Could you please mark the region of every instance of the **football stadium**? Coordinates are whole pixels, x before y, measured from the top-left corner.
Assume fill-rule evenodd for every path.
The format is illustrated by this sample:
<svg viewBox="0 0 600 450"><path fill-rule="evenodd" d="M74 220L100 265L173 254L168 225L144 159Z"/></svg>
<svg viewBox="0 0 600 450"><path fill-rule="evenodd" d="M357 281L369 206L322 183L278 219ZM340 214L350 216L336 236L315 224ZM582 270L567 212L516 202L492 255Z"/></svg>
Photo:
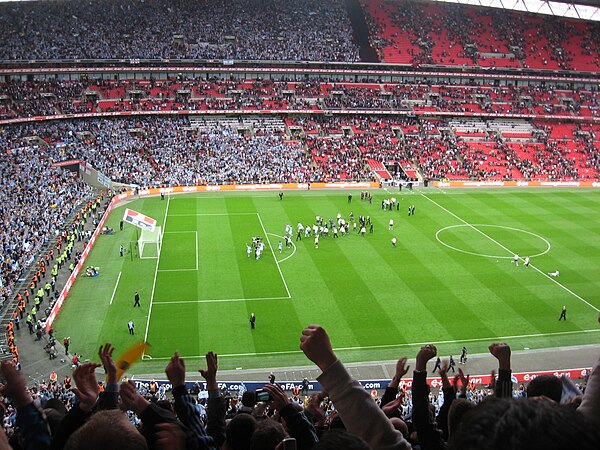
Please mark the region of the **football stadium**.
<svg viewBox="0 0 600 450"><path fill-rule="evenodd" d="M531 449L597 449L600 444L600 6L596 0L437 0L188 0L18 0L0 2L0 150L2 217L0 284L0 409L3 413L3 449Z"/></svg>

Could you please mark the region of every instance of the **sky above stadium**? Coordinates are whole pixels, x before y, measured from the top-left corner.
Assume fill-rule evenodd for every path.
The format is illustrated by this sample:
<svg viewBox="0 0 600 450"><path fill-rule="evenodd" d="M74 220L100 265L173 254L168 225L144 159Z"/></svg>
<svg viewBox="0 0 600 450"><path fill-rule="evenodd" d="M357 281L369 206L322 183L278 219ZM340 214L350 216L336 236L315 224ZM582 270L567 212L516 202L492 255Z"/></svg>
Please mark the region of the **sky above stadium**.
<svg viewBox="0 0 600 450"><path fill-rule="evenodd" d="M506 9L542 14L559 16L587 20L600 21L600 0L581 0L572 2L567 0L550 1L544 0L428 0L450 3ZM38 1L36 0L0 0L0 3L8 2Z"/></svg>

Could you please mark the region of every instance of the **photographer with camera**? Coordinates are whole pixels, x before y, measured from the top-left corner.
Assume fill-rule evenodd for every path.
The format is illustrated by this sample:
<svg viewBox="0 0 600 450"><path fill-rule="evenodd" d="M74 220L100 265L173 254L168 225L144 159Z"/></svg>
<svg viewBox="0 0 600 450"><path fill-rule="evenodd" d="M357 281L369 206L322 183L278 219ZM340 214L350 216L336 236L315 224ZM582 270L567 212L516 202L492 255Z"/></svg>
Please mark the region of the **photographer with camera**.
<svg viewBox="0 0 600 450"><path fill-rule="evenodd" d="M278 412L283 424L291 436L297 440L297 448L300 450L309 450L319 441L314 427L303 412L301 407L293 404L291 400L280 386L276 384L266 384L262 390L257 390L257 401L270 401L270 407Z"/></svg>

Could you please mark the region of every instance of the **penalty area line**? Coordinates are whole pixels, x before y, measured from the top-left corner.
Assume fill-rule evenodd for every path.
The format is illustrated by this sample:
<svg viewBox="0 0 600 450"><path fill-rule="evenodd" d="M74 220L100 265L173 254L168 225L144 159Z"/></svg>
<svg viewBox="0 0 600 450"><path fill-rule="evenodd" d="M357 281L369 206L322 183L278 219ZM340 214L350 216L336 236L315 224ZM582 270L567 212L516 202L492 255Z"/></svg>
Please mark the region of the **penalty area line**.
<svg viewBox="0 0 600 450"><path fill-rule="evenodd" d="M343 347L333 348L334 352L347 351L380 349L391 348L389 349L397 348L428 345L433 342L435 345L477 342L486 341L493 342L501 340L520 339L538 337L547 337L567 335L587 333L593 333L600 332L600 329L591 329L587 330L582 330L563 332L545 333L492 337L453 340L437 341L418 342L398 344L378 345L370 346ZM302 350L291 350L287 351L264 352L246 353L219 354L219 357L267 356L280 355L290 355L303 353ZM182 358L197 359L204 358L206 355L196 355L192 356L181 356ZM158 360L170 360L171 356L167 357L152 357L149 359Z"/></svg>
<svg viewBox="0 0 600 450"><path fill-rule="evenodd" d="M226 299L214 299L194 300L172 301L156 301L152 303L155 305L160 305L183 304L206 303L215 303L232 302L255 301L285 300L288 300L292 297L266 297L262 298L248 298Z"/></svg>

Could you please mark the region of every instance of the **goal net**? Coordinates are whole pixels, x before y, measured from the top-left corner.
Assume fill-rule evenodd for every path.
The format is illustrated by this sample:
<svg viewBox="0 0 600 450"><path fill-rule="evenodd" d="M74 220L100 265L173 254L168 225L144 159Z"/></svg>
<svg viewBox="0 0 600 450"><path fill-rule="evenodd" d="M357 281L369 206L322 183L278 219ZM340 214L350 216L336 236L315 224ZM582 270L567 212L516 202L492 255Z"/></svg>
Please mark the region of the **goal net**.
<svg viewBox="0 0 600 450"><path fill-rule="evenodd" d="M158 225L153 232L142 228L142 230L140 237L138 240L139 257L142 259L147 259L158 258L161 249L162 241L162 228Z"/></svg>

